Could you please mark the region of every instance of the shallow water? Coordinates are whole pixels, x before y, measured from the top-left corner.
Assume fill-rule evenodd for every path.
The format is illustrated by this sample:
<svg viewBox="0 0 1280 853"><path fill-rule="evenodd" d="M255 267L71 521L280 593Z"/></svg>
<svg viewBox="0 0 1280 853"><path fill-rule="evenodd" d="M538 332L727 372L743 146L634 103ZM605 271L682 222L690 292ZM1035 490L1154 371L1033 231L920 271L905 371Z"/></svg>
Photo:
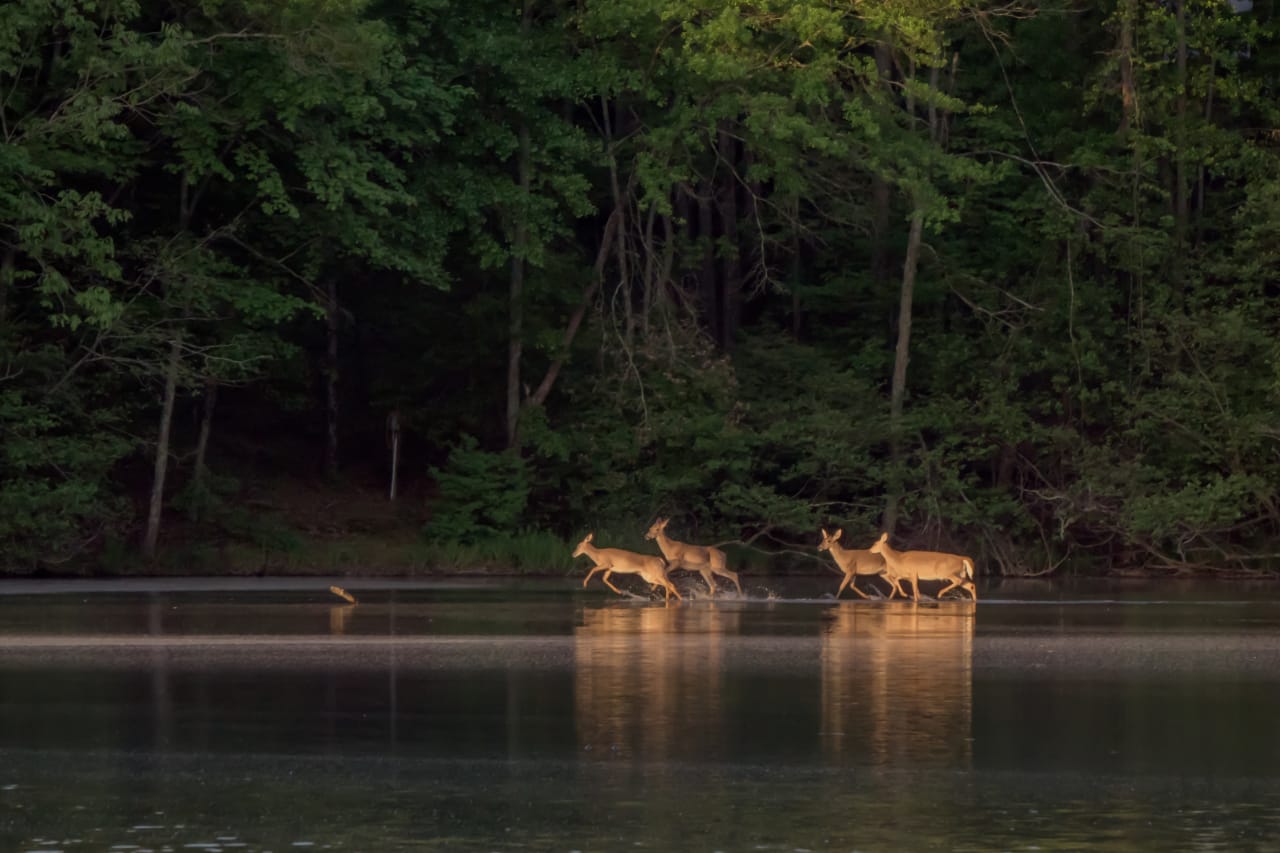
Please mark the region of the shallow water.
<svg viewBox="0 0 1280 853"><path fill-rule="evenodd" d="M987 589L980 604L834 601L830 584L807 580L748 589L748 598L664 605L578 589L576 582L346 583L361 603L347 606L327 592L328 580L0 583L0 850L771 850L1280 850L1280 590L1273 586L1137 584L1071 588L1043 584Z"/></svg>

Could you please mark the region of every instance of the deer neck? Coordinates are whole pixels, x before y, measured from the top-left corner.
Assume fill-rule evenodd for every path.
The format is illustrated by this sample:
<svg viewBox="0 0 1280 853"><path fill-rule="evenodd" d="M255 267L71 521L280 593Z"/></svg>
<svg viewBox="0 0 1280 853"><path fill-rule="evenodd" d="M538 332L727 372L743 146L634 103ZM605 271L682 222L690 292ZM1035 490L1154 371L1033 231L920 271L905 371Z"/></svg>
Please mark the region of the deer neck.
<svg viewBox="0 0 1280 853"><path fill-rule="evenodd" d="M682 550L682 546L669 537L663 529L657 532L656 540L660 549L669 560L676 555Z"/></svg>
<svg viewBox="0 0 1280 853"><path fill-rule="evenodd" d="M834 541L829 548L833 558L839 567L843 569L848 566L851 561L851 555L849 550L845 549Z"/></svg>
<svg viewBox="0 0 1280 853"><path fill-rule="evenodd" d="M888 568L896 572L902 564L902 552L897 551L892 548L886 542L881 544L879 553Z"/></svg>

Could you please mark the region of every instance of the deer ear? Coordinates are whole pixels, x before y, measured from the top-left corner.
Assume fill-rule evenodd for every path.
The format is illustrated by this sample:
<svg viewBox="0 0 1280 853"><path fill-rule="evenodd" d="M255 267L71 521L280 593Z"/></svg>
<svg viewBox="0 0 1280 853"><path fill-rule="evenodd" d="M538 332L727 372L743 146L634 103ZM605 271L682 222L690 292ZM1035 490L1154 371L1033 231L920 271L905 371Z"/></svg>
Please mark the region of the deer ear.
<svg viewBox="0 0 1280 853"><path fill-rule="evenodd" d="M586 537L585 536L584 542L590 542L593 540L594 532L589 532Z"/></svg>
<svg viewBox="0 0 1280 853"><path fill-rule="evenodd" d="M823 538L829 538L829 534L825 528L820 528Z"/></svg>
<svg viewBox="0 0 1280 853"><path fill-rule="evenodd" d="M831 538L835 539L839 539L842 535L843 532L842 529L837 529L833 537Z"/></svg>
<svg viewBox="0 0 1280 853"><path fill-rule="evenodd" d="M882 542L887 542L888 536L888 532L882 532L882 533L878 541L884 543Z"/></svg>

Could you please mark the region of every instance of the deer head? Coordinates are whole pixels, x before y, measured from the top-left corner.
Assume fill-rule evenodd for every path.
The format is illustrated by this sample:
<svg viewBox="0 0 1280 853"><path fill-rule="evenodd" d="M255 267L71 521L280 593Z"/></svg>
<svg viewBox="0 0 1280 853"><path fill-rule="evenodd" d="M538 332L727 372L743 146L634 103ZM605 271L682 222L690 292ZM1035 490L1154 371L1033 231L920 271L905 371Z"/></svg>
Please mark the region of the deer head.
<svg viewBox="0 0 1280 853"><path fill-rule="evenodd" d="M654 540L658 535L664 531L669 521L669 518L657 518L644 536L646 540Z"/></svg>
<svg viewBox="0 0 1280 853"><path fill-rule="evenodd" d="M834 545L838 545L842 533L842 529L838 529L833 533L829 533L825 528L821 529L822 535L822 540L817 550L820 552L829 550Z"/></svg>
<svg viewBox="0 0 1280 853"><path fill-rule="evenodd" d="M883 555L883 549L887 544L888 536L888 532L882 532L880 538L868 549L873 553Z"/></svg>
<svg viewBox="0 0 1280 853"><path fill-rule="evenodd" d="M575 558L586 553L586 547L593 541L594 532L590 532L586 536L576 547L573 553L573 557Z"/></svg>

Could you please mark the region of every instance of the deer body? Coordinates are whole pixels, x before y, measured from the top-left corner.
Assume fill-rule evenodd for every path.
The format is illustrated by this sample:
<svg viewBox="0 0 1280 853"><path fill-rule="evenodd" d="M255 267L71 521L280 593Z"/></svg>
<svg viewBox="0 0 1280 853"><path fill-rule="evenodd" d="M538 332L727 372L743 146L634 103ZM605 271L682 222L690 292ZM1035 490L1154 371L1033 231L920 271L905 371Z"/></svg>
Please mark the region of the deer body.
<svg viewBox="0 0 1280 853"><path fill-rule="evenodd" d="M664 588L666 601L674 593L678 599L683 598L667 576L667 561L657 555L648 555L617 548L598 548L591 544L594 533L589 533L573 552L574 558L586 554L595 564L582 583L584 587L597 572L604 571L603 582L617 594L623 593L609 581L613 573L638 575L653 586Z"/></svg>
<svg viewBox="0 0 1280 853"><path fill-rule="evenodd" d="M949 553L928 551L896 551L888 543L887 531L870 547L870 552L883 556L890 576L896 584L903 577L912 581L915 601L919 601L919 584L921 580L941 580L951 582L938 593L938 598L958 586L969 592L973 600L977 600L976 587L973 581L973 560L968 557Z"/></svg>
<svg viewBox="0 0 1280 853"><path fill-rule="evenodd" d="M646 540L656 540L671 569L682 569L698 572L704 578L712 595L717 592L712 575L719 575L732 580L741 596L742 589L737 573L727 569L726 554L721 550L713 547L694 545L677 541L667 536L665 530L670 518L661 518L656 520L645 535Z"/></svg>
<svg viewBox="0 0 1280 853"><path fill-rule="evenodd" d="M842 529L837 529L833 534L822 529L822 541L818 547L818 552L829 551L844 577L836 593L837 599L847 586L864 599L871 598L856 586L856 576L882 576L891 585L890 598L896 595L906 597L896 578L888 572L885 559L869 550L843 548L838 542L842 534Z"/></svg>

